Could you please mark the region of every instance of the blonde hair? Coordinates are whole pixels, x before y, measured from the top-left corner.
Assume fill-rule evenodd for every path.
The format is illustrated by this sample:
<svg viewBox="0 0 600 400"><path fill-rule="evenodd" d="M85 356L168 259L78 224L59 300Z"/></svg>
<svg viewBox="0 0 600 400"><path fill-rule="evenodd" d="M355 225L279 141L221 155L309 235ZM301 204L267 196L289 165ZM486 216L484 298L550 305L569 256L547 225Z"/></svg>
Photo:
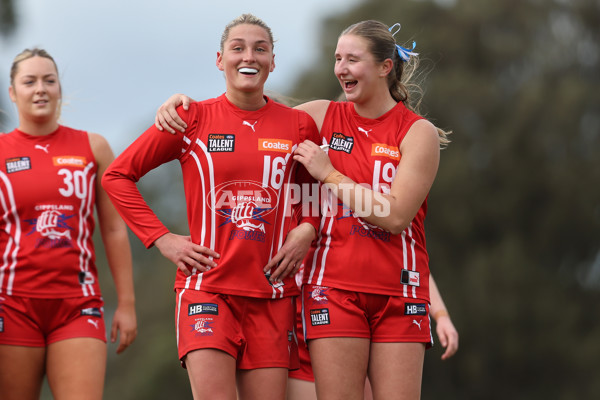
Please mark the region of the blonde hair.
<svg viewBox="0 0 600 400"><path fill-rule="evenodd" d="M220 49L222 53L224 49L224 45L228 38L230 33L231 29L239 25L246 24L254 25L258 26L262 28L267 32L272 48L274 48L274 41L271 29L264 21L257 17L252 14L247 13L241 15L230 22L226 26L222 34L220 44Z"/></svg>
<svg viewBox="0 0 600 400"><path fill-rule="evenodd" d="M387 59L391 59L393 63L393 69L388 75L388 87L391 97L397 102L402 102L407 108L418 114L423 92L418 82L413 82L418 68L419 61L417 56L411 56L409 60L405 62L399 56L394 37L387 26L380 21L372 20L365 20L352 25L347 28L341 33L340 37L346 35L354 35L362 38L367 41L369 50L376 62L381 63ZM450 142L447 137L450 133L436 127L440 138L440 145L442 148L447 146Z"/></svg>
<svg viewBox="0 0 600 400"><path fill-rule="evenodd" d="M10 81L11 85L14 85L14 79L17 73L19 63L23 61L37 56L40 57L46 58L52 61L58 73L58 68L56 63L52 56L44 49L36 48L31 49L25 49L15 57L11 66L10 73Z"/></svg>

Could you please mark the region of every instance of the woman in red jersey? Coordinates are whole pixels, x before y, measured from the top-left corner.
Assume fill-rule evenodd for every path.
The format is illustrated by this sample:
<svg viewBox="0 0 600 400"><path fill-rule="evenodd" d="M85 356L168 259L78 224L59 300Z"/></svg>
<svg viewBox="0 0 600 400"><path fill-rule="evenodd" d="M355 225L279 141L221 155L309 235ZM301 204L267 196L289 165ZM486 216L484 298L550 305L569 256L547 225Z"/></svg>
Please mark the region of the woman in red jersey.
<svg viewBox="0 0 600 400"><path fill-rule="evenodd" d="M99 178L113 159L113 154L106 140L100 135L72 129L58 124L61 96L61 87L55 62L45 50L28 48L16 57L11 68L9 93L19 112L19 127L10 133L0 135L0 157L2 161L0 172L0 257L0 391L2 399L31 400L39 398L44 374L56 399L82 398L102 400L106 360L106 338L103 302L99 287L92 236L94 228L94 206L97 211L101 234L116 288L118 303L112 323L111 341L121 340L116 353L121 352L133 342L137 334L131 256L126 227L100 185Z"/></svg>
<svg viewBox="0 0 600 400"><path fill-rule="evenodd" d="M226 92L219 97L191 104L188 110L182 111L182 118L189 127L185 134L170 135L151 127L117 158L103 178L103 184L122 216L146 246L156 245L163 255L178 266L175 285L177 342L180 361L187 368L194 399L236 399L236 388L242 399L281 399L285 397L288 368L297 368L297 354L294 333L294 299L300 293L293 280L311 242L295 238L315 237L318 220L311 223L302 222L292 230L295 223L289 212L291 200L288 191L292 184L313 180L303 167L292 160L294 150L303 142L319 140L316 126L308 114L275 102L264 95L264 84L274 67L273 38L270 28L261 20L251 14L244 14L226 25L215 64L225 74ZM153 168L175 159L181 163L191 236L176 235L165 228L144 202L135 182ZM277 264L270 270L262 270L277 254Z"/></svg>
<svg viewBox="0 0 600 400"><path fill-rule="evenodd" d="M426 200L438 168L440 145L446 142L446 135L409 108L410 101L404 73L415 53L396 44L394 36L387 26L377 21L362 21L347 28L340 36L336 47L334 71L348 102L315 101L299 106L311 114L329 146L328 154L310 143L303 143L295 153L295 159L303 163L314 177L325 184L330 191L324 200L326 212L321 223L322 229L305 262L303 297L305 326L319 399L339 398L358 399L363 397L365 375L369 377L375 399L416 399L420 397L422 370L425 348L431 344L428 254L425 245L424 222L427 206ZM340 395L339 382L347 382Z"/></svg>
<svg viewBox="0 0 600 400"><path fill-rule="evenodd" d="M365 377L369 377L375 399L415 399L420 397L424 350L431 345L429 271L424 228L428 194L437 172L440 147L447 143L446 134L411 109L414 99L409 98L408 81L417 54L396 44L391 28L378 21L362 21L346 29L337 40L335 72L348 102L318 100L298 106L313 117L328 148L327 154L316 143L306 142L298 147L293 158L305 165L313 177L324 183L328 190L323 200L323 215L320 232L305 261L303 283L304 324L316 381L318 397L324 399L358 399L363 397ZM156 123L184 129L168 100L158 112ZM180 103L178 96L173 96L171 102Z"/></svg>

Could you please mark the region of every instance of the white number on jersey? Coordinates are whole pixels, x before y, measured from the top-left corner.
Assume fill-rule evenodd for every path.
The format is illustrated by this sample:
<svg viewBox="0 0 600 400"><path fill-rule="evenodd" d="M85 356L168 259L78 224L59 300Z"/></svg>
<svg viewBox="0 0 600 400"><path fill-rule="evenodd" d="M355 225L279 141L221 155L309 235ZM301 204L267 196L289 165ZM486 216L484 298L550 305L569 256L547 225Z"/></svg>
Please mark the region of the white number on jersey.
<svg viewBox="0 0 600 400"><path fill-rule="evenodd" d="M58 171L58 175L64 176L63 181L65 187L59 188L59 193L65 197L70 197L73 195L80 199L86 198L88 185L87 184L86 174L81 170L77 170L73 172L70 169L63 168Z"/></svg>
<svg viewBox="0 0 600 400"><path fill-rule="evenodd" d="M283 184L286 164L285 158L281 157L275 157L271 162L271 156L264 156L264 163L262 187L268 187L269 185L276 190L279 190Z"/></svg>
<svg viewBox="0 0 600 400"><path fill-rule="evenodd" d="M380 192L385 194L389 194L390 190L391 184L395 176L396 168L393 163L389 162L384 164L382 169L382 163L380 160L376 160L374 166L372 187L375 192ZM383 186L380 182L384 182Z"/></svg>

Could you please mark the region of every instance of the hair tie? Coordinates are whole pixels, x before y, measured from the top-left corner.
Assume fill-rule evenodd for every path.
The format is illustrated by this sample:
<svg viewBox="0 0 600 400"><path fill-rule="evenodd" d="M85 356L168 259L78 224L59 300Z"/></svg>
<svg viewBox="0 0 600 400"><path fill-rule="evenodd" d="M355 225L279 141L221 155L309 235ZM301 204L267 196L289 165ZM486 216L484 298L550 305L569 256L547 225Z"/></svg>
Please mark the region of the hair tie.
<svg viewBox="0 0 600 400"><path fill-rule="evenodd" d="M399 56L402 60L404 62L408 62L411 56L416 56L419 54L412 51L416 48L416 43L414 40L411 49L405 48L396 44L397 51Z"/></svg>
<svg viewBox="0 0 600 400"><path fill-rule="evenodd" d="M394 35L399 32L401 28L401 24L399 23L395 23L395 24L391 26L388 30L391 32L392 36L396 36ZM393 32L391 31L395 28L398 28Z"/></svg>
<svg viewBox="0 0 600 400"><path fill-rule="evenodd" d="M419 54L412 51L416 48L416 42L413 41L412 47L411 49L405 48L396 44L396 48L400 59L404 62L408 62L411 56L415 56ZM400 31L401 27L401 23L395 23L388 29L394 38L394 35Z"/></svg>

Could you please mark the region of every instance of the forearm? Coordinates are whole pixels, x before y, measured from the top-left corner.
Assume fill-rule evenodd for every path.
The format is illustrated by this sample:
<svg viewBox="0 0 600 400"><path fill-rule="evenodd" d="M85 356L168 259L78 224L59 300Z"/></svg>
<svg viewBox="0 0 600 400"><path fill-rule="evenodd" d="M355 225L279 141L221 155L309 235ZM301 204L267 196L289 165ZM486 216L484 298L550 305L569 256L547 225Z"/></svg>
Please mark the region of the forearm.
<svg viewBox="0 0 600 400"><path fill-rule="evenodd" d="M135 303L135 299L131 250L129 244L126 226L123 222L120 227L109 229L102 233L103 241L108 263L115 286L119 306L134 307Z"/></svg>
<svg viewBox="0 0 600 400"><path fill-rule="evenodd" d="M387 231L397 234L401 233L409 224L416 214L416 210L412 211L403 210L401 205L391 196L367 188L357 183L337 170L336 169L323 180L324 183L342 203L353 211L354 215L361 218L369 223L377 226Z"/></svg>

